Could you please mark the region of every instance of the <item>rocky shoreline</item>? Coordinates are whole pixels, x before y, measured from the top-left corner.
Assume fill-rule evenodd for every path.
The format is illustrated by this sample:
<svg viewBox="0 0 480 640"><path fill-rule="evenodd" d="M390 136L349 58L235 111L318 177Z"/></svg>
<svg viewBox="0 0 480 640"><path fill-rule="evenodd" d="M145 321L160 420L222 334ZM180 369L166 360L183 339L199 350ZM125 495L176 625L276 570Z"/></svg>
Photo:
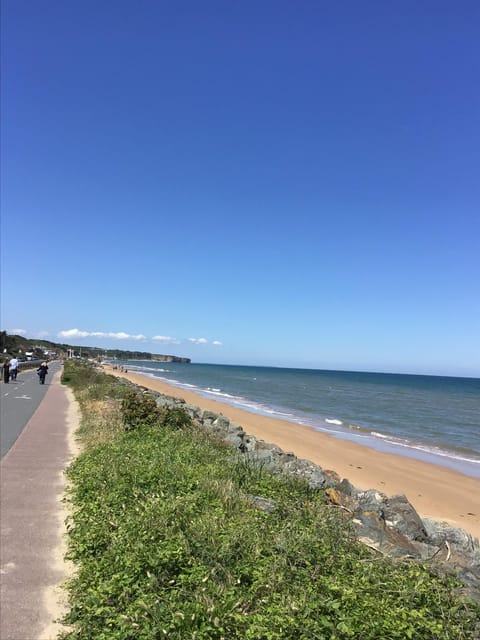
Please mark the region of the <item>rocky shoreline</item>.
<svg viewBox="0 0 480 640"><path fill-rule="evenodd" d="M436 571L457 577L463 586L458 593L480 602L480 541L461 528L452 527L447 523L420 517L417 512L404 495L388 496L375 489L360 491L346 479L342 479L335 471L324 469L312 462L298 457L281 449L277 445L266 442L246 433L241 425L232 422L225 415L188 403L183 399L161 394L123 379L122 382L154 397L158 406L166 408L182 408L198 426L215 435L253 462L274 472L304 479L313 489L323 490L327 503L340 510L353 529L358 540L372 550L372 554L379 554L405 561L429 562ZM269 510L275 509L274 502L256 495L253 499L258 508Z"/></svg>

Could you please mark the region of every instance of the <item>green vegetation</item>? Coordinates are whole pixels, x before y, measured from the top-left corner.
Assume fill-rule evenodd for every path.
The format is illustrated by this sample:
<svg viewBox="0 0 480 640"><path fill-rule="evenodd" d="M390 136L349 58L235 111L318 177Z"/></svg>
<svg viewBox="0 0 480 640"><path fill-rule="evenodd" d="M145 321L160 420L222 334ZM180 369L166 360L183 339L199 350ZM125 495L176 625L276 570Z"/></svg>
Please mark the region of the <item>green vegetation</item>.
<svg viewBox="0 0 480 640"><path fill-rule="evenodd" d="M354 540L340 513L326 506L322 492L310 490L303 482L276 477L194 426L183 411L157 410L148 397L85 364L67 361L63 380L72 386L82 408L83 420L80 432L84 450L70 468L72 514L69 524L69 555L79 567L70 584L71 610L66 620L74 629L63 636L69 640L236 639L254 640L351 639L365 640L419 638L448 640L474 638L474 625L480 614L480 607L452 596L453 580L432 576L427 568L415 563L390 561L373 555Z"/></svg>

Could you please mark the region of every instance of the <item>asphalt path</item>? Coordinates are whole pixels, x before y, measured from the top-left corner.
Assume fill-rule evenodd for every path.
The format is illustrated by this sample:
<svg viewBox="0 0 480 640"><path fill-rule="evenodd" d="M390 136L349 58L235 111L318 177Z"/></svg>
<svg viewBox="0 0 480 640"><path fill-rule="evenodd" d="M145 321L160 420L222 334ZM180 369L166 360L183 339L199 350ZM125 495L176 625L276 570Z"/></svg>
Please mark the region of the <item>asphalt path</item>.
<svg viewBox="0 0 480 640"><path fill-rule="evenodd" d="M44 386L40 384L36 369L20 370L16 380L5 384L2 379L0 387L0 459L8 452L42 401L56 372L60 370L61 366L59 362L53 362L48 365L49 369Z"/></svg>
<svg viewBox="0 0 480 640"><path fill-rule="evenodd" d="M59 628L52 623L61 615L57 598L64 592L58 587L67 577L64 561L64 514L62 504L65 488L64 471L73 458L70 440L72 425L72 394L60 383L61 367L59 363L49 367L48 384L40 385L35 371L24 371L16 384L0 384L2 411L2 429L5 445L16 439L0 461L0 640L51 640L58 637Z"/></svg>

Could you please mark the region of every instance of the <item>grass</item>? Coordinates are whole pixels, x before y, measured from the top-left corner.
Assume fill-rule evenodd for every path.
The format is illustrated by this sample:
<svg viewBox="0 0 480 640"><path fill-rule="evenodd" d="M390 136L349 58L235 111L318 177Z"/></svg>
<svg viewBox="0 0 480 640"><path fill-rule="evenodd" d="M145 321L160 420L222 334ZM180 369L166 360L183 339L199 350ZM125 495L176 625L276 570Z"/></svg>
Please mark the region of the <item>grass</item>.
<svg viewBox="0 0 480 640"><path fill-rule="evenodd" d="M72 515L69 525L69 554L79 569L69 585L71 609L66 621L74 628L63 636L69 640L198 639L292 640L313 639L473 639L480 607L454 597L452 580L431 575L428 568L416 563L398 562L372 556L366 548L356 543L341 514L326 505L321 491L313 491L300 481L275 477L197 428L178 413L159 412L154 423L125 428L125 411L131 423L136 404L130 391L111 377L80 363L66 363L64 378L74 389L83 411L81 434L84 451L70 468ZM252 496L266 497L275 508L267 511L257 507ZM139 408L144 401L137 395Z"/></svg>

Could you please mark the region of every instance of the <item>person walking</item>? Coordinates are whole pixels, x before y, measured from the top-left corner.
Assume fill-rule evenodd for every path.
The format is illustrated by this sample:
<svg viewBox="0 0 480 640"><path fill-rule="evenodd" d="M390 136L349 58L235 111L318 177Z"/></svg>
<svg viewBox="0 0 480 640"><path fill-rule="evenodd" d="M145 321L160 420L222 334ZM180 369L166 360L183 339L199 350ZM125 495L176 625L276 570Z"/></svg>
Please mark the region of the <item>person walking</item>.
<svg viewBox="0 0 480 640"><path fill-rule="evenodd" d="M9 361L7 358L4 362L2 369L3 369L3 377L4 383L9 383L10 372L10 368Z"/></svg>
<svg viewBox="0 0 480 640"><path fill-rule="evenodd" d="M17 377L19 363L17 358L13 357L10 361L9 367L10 371L10 376L13 381L16 381Z"/></svg>
<svg viewBox="0 0 480 640"><path fill-rule="evenodd" d="M43 362L37 370L37 374L39 375L40 383L41 384L45 384L45 379L46 375L48 372L48 367L46 362Z"/></svg>

